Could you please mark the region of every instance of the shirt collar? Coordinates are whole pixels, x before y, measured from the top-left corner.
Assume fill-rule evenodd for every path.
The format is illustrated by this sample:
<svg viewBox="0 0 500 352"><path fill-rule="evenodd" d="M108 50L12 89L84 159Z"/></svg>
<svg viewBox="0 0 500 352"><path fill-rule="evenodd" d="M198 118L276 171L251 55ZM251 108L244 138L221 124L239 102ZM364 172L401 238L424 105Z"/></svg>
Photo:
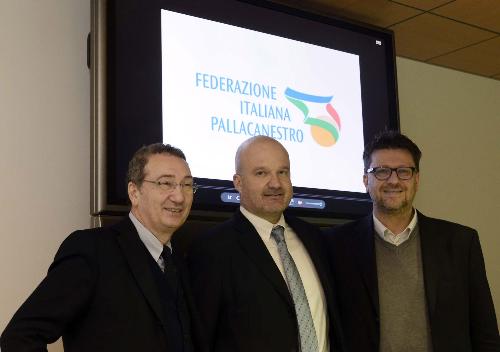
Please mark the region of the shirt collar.
<svg viewBox="0 0 500 352"><path fill-rule="evenodd" d="M154 234L150 231L136 218L132 212L129 212L129 217L136 229L141 240L144 244L156 262L158 262L159 259L163 250L163 245ZM165 244L172 249L170 241Z"/></svg>
<svg viewBox="0 0 500 352"><path fill-rule="evenodd" d="M278 223L274 224L252 213L247 210L242 206L240 206L240 210L242 214L246 217L255 228L259 234L262 238L265 243L271 238L271 231L275 226L280 225L287 229L287 225L284 218L284 216L282 213Z"/></svg>
<svg viewBox="0 0 500 352"><path fill-rule="evenodd" d="M374 228L376 233L384 240L395 244L399 244L407 240L410 236L410 235L417 224L417 211L413 210L414 213L412 219L406 228L402 232L398 234L394 234L384 225L376 217L373 213ZM398 243L394 243L396 238Z"/></svg>

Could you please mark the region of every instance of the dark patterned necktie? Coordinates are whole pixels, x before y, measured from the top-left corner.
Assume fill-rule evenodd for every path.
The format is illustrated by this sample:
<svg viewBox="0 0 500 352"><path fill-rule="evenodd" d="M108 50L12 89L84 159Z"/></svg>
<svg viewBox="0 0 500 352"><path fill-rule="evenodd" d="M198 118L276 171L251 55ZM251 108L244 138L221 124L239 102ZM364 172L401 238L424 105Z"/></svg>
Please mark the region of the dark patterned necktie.
<svg viewBox="0 0 500 352"><path fill-rule="evenodd" d="M301 352L318 352L318 343L311 313L304 287L295 263L288 250L284 237L284 227L279 225L272 229L271 235L277 244L278 252L284 268L285 275L294 304L299 329Z"/></svg>
<svg viewBox="0 0 500 352"><path fill-rule="evenodd" d="M177 271L173 260L171 248L165 245L164 244L161 256L164 262L164 275L170 287L175 298L177 297L178 287L178 280Z"/></svg>

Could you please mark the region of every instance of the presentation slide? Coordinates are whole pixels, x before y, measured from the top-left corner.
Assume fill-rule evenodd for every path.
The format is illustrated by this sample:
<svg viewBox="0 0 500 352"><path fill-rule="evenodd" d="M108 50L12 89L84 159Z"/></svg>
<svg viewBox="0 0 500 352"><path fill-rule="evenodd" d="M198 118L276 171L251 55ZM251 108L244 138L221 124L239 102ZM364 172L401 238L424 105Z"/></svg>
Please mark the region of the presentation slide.
<svg viewBox="0 0 500 352"><path fill-rule="evenodd" d="M161 14L162 62L162 105L163 141L184 150L194 177L225 180L231 180L234 173L234 156L237 148L244 140L257 135L267 135L281 142L289 152L291 164L291 174L293 186L364 193L362 178L363 167L362 154L364 145L359 57L349 53L169 11L163 9Z"/></svg>

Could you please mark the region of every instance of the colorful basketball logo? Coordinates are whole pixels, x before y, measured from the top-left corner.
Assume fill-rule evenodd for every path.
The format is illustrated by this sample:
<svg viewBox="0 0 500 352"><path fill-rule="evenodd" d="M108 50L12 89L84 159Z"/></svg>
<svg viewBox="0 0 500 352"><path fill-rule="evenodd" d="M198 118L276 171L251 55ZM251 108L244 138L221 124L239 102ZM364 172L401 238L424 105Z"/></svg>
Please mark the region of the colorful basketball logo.
<svg viewBox="0 0 500 352"><path fill-rule="evenodd" d="M318 96L302 93L289 88L285 89L285 97L303 113L305 118L303 123L310 124L311 134L313 138L319 145L327 147L332 146L339 140L341 127L341 123L339 115L330 103L333 97L334 96ZM310 105L320 105L319 116L310 116Z"/></svg>

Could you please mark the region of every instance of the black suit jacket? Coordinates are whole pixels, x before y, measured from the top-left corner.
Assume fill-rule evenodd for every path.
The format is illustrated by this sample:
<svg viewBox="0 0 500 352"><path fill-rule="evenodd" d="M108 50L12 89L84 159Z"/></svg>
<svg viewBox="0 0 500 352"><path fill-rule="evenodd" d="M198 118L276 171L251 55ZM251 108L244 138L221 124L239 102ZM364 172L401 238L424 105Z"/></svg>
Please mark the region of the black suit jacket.
<svg viewBox="0 0 500 352"><path fill-rule="evenodd" d="M62 335L65 351L149 351L168 351L168 329L158 289L151 270L150 255L141 241L133 224L128 217L112 227L86 230L74 232L65 240L58 251L46 277L16 313L1 336L1 352L46 351L46 345L55 341ZM177 264L191 317L193 339L199 343L196 350L202 350L199 320L195 312L185 266L180 259Z"/></svg>
<svg viewBox="0 0 500 352"><path fill-rule="evenodd" d="M298 329L293 303L285 281L263 242L252 224L238 211L233 217L210 232L201 236L195 243L189 257L194 296L197 301L211 351L222 352L289 352L298 351ZM286 221L299 236L314 263L323 287L328 306L331 331L330 340L336 351L342 351L340 327L336 319L336 309L333 298L333 290L319 230L311 225L292 217L285 216Z"/></svg>
<svg viewBox="0 0 500 352"><path fill-rule="evenodd" d="M418 213L418 224L420 233L425 292L430 324L433 352L472 352L500 351L498 329L492 299L485 272L484 263L477 232L470 228L442 220L430 218ZM379 352L379 306L378 287L374 240L375 235L372 214L364 218L329 230L326 235L331 266L337 285L337 293L347 349L352 352Z"/></svg>

